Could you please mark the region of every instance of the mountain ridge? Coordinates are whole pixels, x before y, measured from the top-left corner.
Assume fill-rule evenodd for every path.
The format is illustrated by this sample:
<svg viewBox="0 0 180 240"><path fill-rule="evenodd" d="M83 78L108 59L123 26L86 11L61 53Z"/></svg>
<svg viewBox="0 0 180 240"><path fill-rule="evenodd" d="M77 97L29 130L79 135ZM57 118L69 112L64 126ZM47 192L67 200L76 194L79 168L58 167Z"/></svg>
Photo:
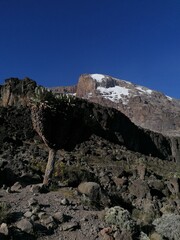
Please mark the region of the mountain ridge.
<svg viewBox="0 0 180 240"><path fill-rule="evenodd" d="M82 74L79 79L76 88L71 92L69 87L63 87L52 89L55 92L64 92L74 94L78 97L86 99L89 101L98 103L104 106L112 107L122 112L132 120L135 124L144 128L148 129L168 135L175 135L180 136L180 101L176 99L170 97L160 92L153 90L147 88L139 85L137 85L125 80L121 80L107 75L97 74Z"/></svg>

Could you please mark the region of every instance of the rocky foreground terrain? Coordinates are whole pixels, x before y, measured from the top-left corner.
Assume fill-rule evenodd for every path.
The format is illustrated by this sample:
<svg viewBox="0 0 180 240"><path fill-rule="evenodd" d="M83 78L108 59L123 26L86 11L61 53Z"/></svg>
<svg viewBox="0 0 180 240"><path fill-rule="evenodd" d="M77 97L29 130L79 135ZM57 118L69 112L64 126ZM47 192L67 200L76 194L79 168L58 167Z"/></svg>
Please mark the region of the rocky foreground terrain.
<svg viewBox="0 0 180 240"><path fill-rule="evenodd" d="M180 240L180 178L179 141L178 137L167 136L138 127L129 120L125 115L114 109L104 107L75 97L72 104L63 103L63 108L59 110L58 114L51 116L47 113L46 123L49 134L48 138L55 138L58 148L52 182L48 189L41 186L48 156L48 149L42 140L33 129L29 100L33 95L36 88L36 83L29 79L20 80L16 79L8 79L1 88L0 129L0 239L41 239L68 240L72 239L127 240L131 239L150 240Z"/></svg>

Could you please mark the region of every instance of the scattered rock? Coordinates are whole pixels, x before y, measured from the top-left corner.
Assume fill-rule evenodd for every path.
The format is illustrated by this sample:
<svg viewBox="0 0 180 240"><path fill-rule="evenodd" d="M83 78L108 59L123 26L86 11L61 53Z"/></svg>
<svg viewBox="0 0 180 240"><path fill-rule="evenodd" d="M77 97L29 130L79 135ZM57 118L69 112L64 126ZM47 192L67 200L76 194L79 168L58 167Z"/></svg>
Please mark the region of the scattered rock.
<svg viewBox="0 0 180 240"><path fill-rule="evenodd" d="M154 232L154 234L153 232L150 236L150 240L163 240L163 237L159 234Z"/></svg>
<svg viewBox="0 0 180 240"><path fill-rule="evenodd" d="M29 207L34 206L36 206L38 203L37 199L33 198L30 198L28 201L28 205Z"/></svg>
<svg viewBox="0 0 180 240"><path fill-rule="evenodd" d="M81 183L78 187L78 191L82 194L84 194L90 198L90 200L95 201L99 201L100 199L100 185L95 182L85 182Z"/></svg>
<svg viewBox="0 0 180 240"><path fill-rule="evenodd" d="M16 226L21 230L27 233L33 233L33 227L32 223L28 220L27 219L23 219L16 223Z"/></svg>
<svg viewBox="0 0 180 240"><path fill-rule="evenodd" d="M32 214L37 214L39 211L40 213L41 207L38 205L33 205L32 207L31 205Z"/></svg>
<svg viewBox="0 0 180 240"><path fill-rule="evenodd" d="M5 234L3 235L8 236L9 235L9 231L8 227L6 223L2 223L0 226L0 233Z"/></svg>
<svg viewBox="0 0 180 240"><path fill-rule="evenodd" d="M21 190L23 186L22 185L20 182L16 182L12 187L11 185L11 190L12 192L16 192L20 190L20 188Z"/></svg>
<svg viewBox="0 0 180 240"><path fill-rule="evenodd" d="M106 240L113 240L114 239L113 236L109 235L112 233L112 228L108 227L107 228L103 228L100 232L99 235L101 239Z"/></svg>
<svg viewBox="0 0 180 240"><path fill-rule="evenodd" d="M7 187L6 192L9 193L13 193L13 192L10 187Z"/></svg>
<svg viewBox="0 0 180 240"><path fill-rule="evenodd" d="M118 240L133 240L133 238L131 232L124 230L123 230L120 235Z"/></svg>
<svg viewBox="0 0 180 240"><path fill-rule="evenodd" d="M141 232L140 235L140 240L149 240L151 239L147 236L148 235L143 232Z"/></svg>
<svg viewBox="0 0 180 240"><path fill-rule="evenodd" d="M143 180L145 179L146 169L147 168L143 165L138 165L137 167L137 171L140 179Z"/></svg>
<svg viewBox="0 0 180 240"><path fill-rule="evenodd" d="M62 199L60 203L63 205L67 205L65 206L69 205L69 200L67 198L63 198L65 199Z"/></svg>
<svg viewBox="0 0 180 240"><path fill-rule="evenodd" d="M173 179L170 179L167 183L168 188L172 194L178 194L180 191L180 179L176 178L171 178Z"/></svg>
<svg viewBox="0 0 180 240"><path fill-rule="evenodd" d="M73 231L80 227L79 223L77 222L66 222L68 223L63 223L61 226L61 230L64 231Z"/></svg>
<svg viewBox="0 0 180 240"><path fill-rule="evenodd" d="M29 218L34 214L30 211L28 211L24 213L24 217Z"/></svg>
<svg viewBox="0 0 180 240"><path fill-rule="evenodd" d="M4 190L8 189L7 188L7 187L4 183L2 186L3 191Z"/></svg>
<svg viewBox="0 0 180 240"><path fill-rule="evenodd" d="M127 182L127 178L123 177L122 178L116 177L114 177L113 180L115 183L117 187L121 187L126 184L127 184L128 180Z"/></svg>
<svg viewBox="0 0 180 240"><path fill-rule="evenodd" d="M58 228L57 227L57 225L52 216L49 216L48 215L44 216L41 220L41 222L46 228L51 230L52 229Z"/></svg>
<svg viewBox="0 0 180 240"><path fill-rule="evenodd" d="M32 221L33 222L37 220L38 220L38 216L34 214L30 217L31 222Z"/></svg>
<svg viewBox="0 0 180 240"><path fill-rule="evenodd" d="M36 193L40 193L41 192L42 184L35 184L37 185L32 185L30 189L31 192Z"/></svg>
<svg viewBox="0 0 180 240"><path fill-rule="evenodd" d="M38 218L41 220L45 219L47 215L45 212L39 212L38 214Z"/></svg>
<svg viewBox="0 0 180 240"><path fill-rule="evenodd" d="M54 219L59 223L63 223L64 222L66 218L64 214L65 213L60 212L56 212L53 216Z"/></svg>
<svg viewBox="0 0 180 240"><path fill-rule="evenodd" d="M140 199L144 198L146 197L149 192L150 194L150 190L147 183L144 181L140 179L136 179L138 180L134 180L132 184L129 187L130 194L134 195L135 196Z"/></svg>
<svg viewBox="0 0 180 240"><path fill-rule="evenodd" d="M117 229L114 234L113 236L115 240L119 240L121 237L121 231L118 229Z"/></svg>

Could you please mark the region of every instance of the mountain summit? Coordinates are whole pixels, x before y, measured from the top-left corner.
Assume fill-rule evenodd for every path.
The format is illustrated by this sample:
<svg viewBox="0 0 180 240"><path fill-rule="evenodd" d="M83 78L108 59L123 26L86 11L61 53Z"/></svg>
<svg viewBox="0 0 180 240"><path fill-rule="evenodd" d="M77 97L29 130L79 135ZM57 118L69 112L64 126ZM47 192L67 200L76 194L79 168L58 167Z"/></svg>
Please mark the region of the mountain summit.
<svg viewBox="0 0 180 240"><path fill-rule="evenodd" d="M115 108L123 113L133 122L138 126L168 135L173 135L180 136L180 100L175 99L168 96L160 92L146 88L146 87L137 85L128 81L118 79L107 75L99 74L84 74L80 76L77 86L67 87L57 87L52 89L53 92L61 92L74 94L78 97L85 99L92 102L98 103L104 106L109 107Z"/></svg>
<svg viewBox="0 0 180 240"><path fill-rule="evenodd" d="M145 87L134 84L128 81L118 79L110 76L99 74L84 74L80 76L77 86L77 90L76 95L81 98L87 99L90 101L98 103L104 106L112 107L122 112L132 120L136 125L155 131L170 135L179 135L180 125L180 101L165 95L163 93L149 89Z"/></svg>

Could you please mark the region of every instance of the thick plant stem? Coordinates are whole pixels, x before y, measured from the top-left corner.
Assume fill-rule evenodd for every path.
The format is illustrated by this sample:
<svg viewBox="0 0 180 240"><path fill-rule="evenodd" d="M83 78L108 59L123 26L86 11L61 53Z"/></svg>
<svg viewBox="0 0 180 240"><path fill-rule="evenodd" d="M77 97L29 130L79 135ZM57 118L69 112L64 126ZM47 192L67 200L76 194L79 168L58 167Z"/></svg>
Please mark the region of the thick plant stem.
<svg viewBox="0 0 180 240"><path fill-rule="evenodd" d="M49 151L48 161L46 167L44 178L43 183L43 185L48 186L50 179L51 179L54 168L55 161L56 151L56 150L50 148Z"/></svg>

